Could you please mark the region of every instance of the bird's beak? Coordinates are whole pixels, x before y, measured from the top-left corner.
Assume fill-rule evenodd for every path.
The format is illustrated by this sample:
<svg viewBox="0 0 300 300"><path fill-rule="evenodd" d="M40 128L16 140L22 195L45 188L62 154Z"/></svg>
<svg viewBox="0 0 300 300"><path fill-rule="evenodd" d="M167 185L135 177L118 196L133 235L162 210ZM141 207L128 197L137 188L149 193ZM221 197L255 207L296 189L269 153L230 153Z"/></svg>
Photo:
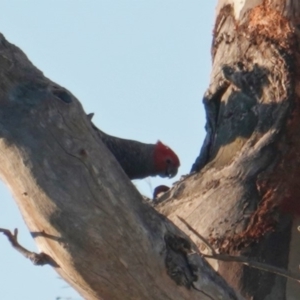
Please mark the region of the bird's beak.
<svg viewBox="0 0 300 300"><path fill-rule="evenodd" d="M166 177L171 178L175 177L177 175L178 169L178 168L169 165L166 170Z"/></svg>

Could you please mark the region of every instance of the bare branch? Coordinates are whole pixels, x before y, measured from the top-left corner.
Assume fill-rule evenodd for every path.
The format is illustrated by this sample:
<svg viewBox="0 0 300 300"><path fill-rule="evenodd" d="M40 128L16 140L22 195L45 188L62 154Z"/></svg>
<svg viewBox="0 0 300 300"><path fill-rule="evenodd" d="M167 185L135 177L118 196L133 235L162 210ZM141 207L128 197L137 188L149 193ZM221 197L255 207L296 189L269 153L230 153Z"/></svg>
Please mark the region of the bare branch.
<svg viewBox="0 0 300 300"><path fill-rule="evenodd" d="M203 254L202 253L203 257L213 259L219 260L227 262L236 262L241 263L250 267L258 269L264 271L272 273L300 282L300 274L280 268L263 263L251 260L246 257L240 256L232 256L224 254L219 254L211 255Z"/></svg>
<svg viewBox="0 0 300 300"><path fill-rule="evenodd" d="M214 249L204 237L202 236L190 225L182 218L178 216L177 217L181 222L185 224L188 229L192 232L204 243L207 248L211 251L212 255L218 255L216 251Z"/></svg>
<svg viewBox="0 0 300 300"><path fill-rule="evenodd" d="M182 217L177 216L179 220L185 224L189 230L195 234L211 251L212 255L201 253L203 257L222 261L227 262L236 262L241 263L250 267L258 269L264 271L272 273L300 282L300 274L270 265L263 263L251 260L246 257L242 256L232 256L225 254L218 254L204 237L193 228L188 222L181 218Z"/></svg>
<svg viewBox="0 0 300 300"><path fill-rule="evenodd" d="M7 237L13 248L17 250L19 252L25 257L31 260L31 261L34 265L38 265L40 266L48 264L54 267L59 267L58 265L50 256L43 252L39 253L32 252L20 245L17 239L18 233L18 229L16 228L14 229L14 233L12 234L9 229L0 228L0 232L1 232Z"/></svg>

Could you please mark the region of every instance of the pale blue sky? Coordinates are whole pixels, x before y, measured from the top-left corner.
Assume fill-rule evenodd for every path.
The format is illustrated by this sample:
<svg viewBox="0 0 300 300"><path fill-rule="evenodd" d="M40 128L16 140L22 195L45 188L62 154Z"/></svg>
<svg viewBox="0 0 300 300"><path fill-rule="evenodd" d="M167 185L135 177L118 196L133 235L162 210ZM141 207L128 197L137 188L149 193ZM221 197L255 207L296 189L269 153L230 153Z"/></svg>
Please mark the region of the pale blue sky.
<svg viewBox="0 0 300 300"><path fill-rule="evenodd" d="M87 113L95 112L94 122L100 128L109 134L154 144L159 139L171 147L180 156L181 166L178 176L172 180L157 178L136 182L140 190L145 194L150 195L153 188L161 184L170 185L190 170L191 166L199 152L204 136L205 117L202 102L202 96L208 84L211 64L210 49L212 35L215 1L187 0L105 0L54 0L48 1L18 0L5 0L1 2L0 17L0 30L8 40L22 49L30 59L47 77L70 90L81 102ZM0 300L55 300L59 295L65 300L72 296L74 300L81 299L49 266L36 267L11 248L5 237L0 235ZM0 226L11 229L19 227L20 243L32 250L37 249L7 188L1 183Z"/></svg>

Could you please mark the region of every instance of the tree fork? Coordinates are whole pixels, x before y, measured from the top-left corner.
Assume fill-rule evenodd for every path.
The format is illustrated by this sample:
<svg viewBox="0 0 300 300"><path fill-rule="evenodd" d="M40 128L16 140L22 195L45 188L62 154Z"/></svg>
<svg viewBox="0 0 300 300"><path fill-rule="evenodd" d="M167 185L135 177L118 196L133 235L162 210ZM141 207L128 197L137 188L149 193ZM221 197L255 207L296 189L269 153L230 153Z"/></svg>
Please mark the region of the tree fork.
<svg viewBox="0 0 300 300"><path fill-rule="evenodd" d="M55 263L57 272L75 288L86 299L240 299L226 283L207 263L199 254L197 247L178 229L167 219L146 203L125 174L115 159L98 138L78 100L67 90L52 82L33 66L22 51L8 42L0 34L0 73L1 77L0 90L0 176L11 190L26 223L40 250ZM27 257L29 252L14 242L18 249Z"/></svg>

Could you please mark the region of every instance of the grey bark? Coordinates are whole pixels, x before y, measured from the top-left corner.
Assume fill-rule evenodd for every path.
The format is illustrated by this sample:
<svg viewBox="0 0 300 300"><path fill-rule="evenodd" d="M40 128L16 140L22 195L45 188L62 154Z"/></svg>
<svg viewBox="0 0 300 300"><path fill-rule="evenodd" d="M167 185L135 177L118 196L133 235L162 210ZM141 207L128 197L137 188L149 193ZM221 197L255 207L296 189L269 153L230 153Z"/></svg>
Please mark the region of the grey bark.
<svg viewBox="0 0 300 300"><path fill-rule="evenodd" d="M256 260L280 267L297 269L300 259L299 250L300 236L297 230L300 212L299 195L299 119L299 30L300 2L295 0L256 1L250 0L220 0L217 7L212 48L213 65L210 85L204 97L207 120L206 128L207 134L199 156L193 166L192 171L199 172L178 183L174 189L160 199L157 209L184 230L184 225L178 220L177 215L183 218L214 245L216 251L234 254L242 254ZM299 299L299 284L288 282L284 278L234 263L213 262L214 266L225 279L248 299L267 300ZM204 245L190 232L190 237L194 240L200 249L205 249Z"/></svg>
<svg viewBox="0 0 300 300"><path fill-rule="evenodd" d="M1 37L0 46L0 138L0 175L11 189L27 224L40 249L51 257L59 266L56 270L87 299L206 299L203 294L195 290L193 286L205 291L215 299L233 299L238 298L219 276L215 274L197 253L198 249L206 251L205 246L177 219L178 214L210 241L217 251L248 256L254 259L285 268L296 268L300 259L298 249L300 241L297 225L299 220L300 208L297 199L300 193L299 176L300 147L299 82L299 25L300 3L295 0L220 0L217 7L212 49L213 66L210 85L204 97L207 120L207 134L200 154L193 167L194 173L182 180L169 192L160 198L156 209L170 219L173 224L144 202L112 156L98 139L77 99L68 91L49 80L29 62L24 54ZM266 300L298 299L299 287L276 275L259 271L233 263L211 262L221 275L247 299ZM295 212L284 213L286 207ZM183 231L196 243L191 243ZM178 230L173 223L183 230Z"/></svg>
<svg viewBox="0 0 300 300"><path fill-rule="evenodd" d="M112 155L103 144L97 135L78 100L67 90L52 82L33 66L22 51L0 36L0 176L11 190L27 225L40 250L51 257L57 266L56 271L66 280L86 299L212 299L239 299L234 292L198 253L197 247L171 222L146 203L125 174ZM199 289L211 296L205 296Z"/></svg>

